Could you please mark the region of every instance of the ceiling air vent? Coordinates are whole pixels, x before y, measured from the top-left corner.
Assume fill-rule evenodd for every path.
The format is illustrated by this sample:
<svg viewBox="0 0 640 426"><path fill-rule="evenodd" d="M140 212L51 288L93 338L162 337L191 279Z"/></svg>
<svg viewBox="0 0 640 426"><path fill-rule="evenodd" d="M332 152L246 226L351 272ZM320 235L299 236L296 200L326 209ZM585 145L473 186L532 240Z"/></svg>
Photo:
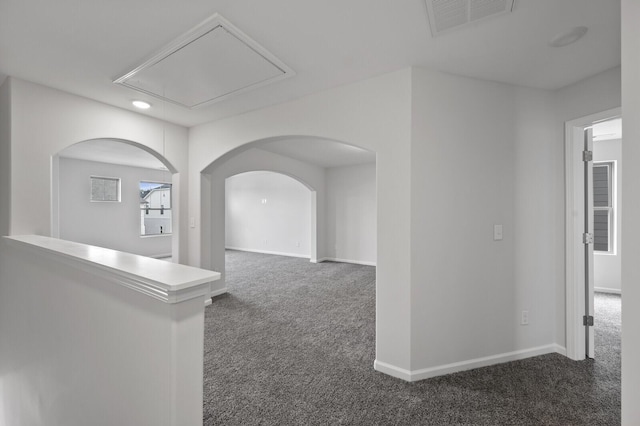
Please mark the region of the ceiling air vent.
<svg viewBox="0 0 640 426"><path fill-rule="evenodd" d="M512 12L515 0L425 0L428 14L431 31L434 37L446 32L471 24L489 17Z"/></svg>
<svg viewBox="0 0 640 426"><path fill-rule="evenodd" d="M115 83L187 108L195 108L208 105L235 95L294 75L293 70L218 14L216 14L182 36L132 70L113 81Z"/></svg>

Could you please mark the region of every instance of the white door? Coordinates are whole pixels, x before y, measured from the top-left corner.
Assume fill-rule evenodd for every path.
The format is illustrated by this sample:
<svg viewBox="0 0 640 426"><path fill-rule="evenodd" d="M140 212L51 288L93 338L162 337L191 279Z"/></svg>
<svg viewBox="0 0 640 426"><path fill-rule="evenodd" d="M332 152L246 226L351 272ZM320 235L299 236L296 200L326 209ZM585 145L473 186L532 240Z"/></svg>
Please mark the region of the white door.
<svg viewBox="0 0 640 426"><path fill-rule="evenodd" d="M594 329L593 325L594 305L594 247L593 243L594 227L593 177L593 163L592 159L593 143L592 128L586 128L584 134L584 151L586 155L584 158L584 200L585 204L584 237L585 275L585 315L583 321L585 327L585 353L588 358L594 358Z"/></svg>

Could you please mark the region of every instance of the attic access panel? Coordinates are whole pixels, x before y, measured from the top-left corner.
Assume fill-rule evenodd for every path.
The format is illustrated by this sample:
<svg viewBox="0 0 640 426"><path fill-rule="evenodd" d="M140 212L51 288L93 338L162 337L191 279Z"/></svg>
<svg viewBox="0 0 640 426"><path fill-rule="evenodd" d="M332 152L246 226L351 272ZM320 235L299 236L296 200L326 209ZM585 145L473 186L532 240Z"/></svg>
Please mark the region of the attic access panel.
<svg viewBox="0 0 640 426"><path fill-rule="evenodd" d="M466 26L489 17L512 12L515 0L425 0L432 35L435 37L456 28Z"/></svg>
<svg viewBox="0 0 640 426"><path fill-rule="evenodd" d="M113 82L155 97L190 108L197 108L293 75L293 71L273 55L217 14L166 47L141 65Z"/></svg>

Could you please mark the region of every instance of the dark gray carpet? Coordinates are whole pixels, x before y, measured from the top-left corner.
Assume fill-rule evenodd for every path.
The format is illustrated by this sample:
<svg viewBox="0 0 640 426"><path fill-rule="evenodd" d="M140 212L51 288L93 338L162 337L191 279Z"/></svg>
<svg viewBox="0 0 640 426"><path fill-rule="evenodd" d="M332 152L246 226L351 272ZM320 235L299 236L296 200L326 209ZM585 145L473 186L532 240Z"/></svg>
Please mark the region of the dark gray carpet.
<svg viewBox="0 0 640 426"><path fill-rule="evenodd" d="M312 264L303 259L227 251L228 294L217 297L212 305L206 308L204 379L204 425L518 425L615 425L620 423L620 297L599 294L596 299L596 359L578 363L554 354L474 370L408 384L373 370L375 354L375 268L341 263Z"/></svg>

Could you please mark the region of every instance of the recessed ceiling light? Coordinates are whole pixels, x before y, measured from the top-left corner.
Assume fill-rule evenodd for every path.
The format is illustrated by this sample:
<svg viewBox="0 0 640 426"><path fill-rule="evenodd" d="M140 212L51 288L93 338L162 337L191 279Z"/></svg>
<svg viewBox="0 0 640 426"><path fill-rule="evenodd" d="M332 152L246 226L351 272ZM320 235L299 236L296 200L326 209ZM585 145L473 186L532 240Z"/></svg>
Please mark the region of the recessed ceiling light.
<svg viewBox="0 0 640 426"><path fill-rule="evenodd" d="M134 106L140 109L147 109L151 107L151 104L147 102L139 100L135 100L131 102Z"/></svg>
<svg viewBox="0 0 640 426"><path fill-rule="evenodd" d="M578 26L580 27L575 27L567 31L561 33L557 35L549 41L549 45L553 47L561 47L566 46L573 43L577 41L584 36L588 32L588 28L584 26Z"/></svg>

